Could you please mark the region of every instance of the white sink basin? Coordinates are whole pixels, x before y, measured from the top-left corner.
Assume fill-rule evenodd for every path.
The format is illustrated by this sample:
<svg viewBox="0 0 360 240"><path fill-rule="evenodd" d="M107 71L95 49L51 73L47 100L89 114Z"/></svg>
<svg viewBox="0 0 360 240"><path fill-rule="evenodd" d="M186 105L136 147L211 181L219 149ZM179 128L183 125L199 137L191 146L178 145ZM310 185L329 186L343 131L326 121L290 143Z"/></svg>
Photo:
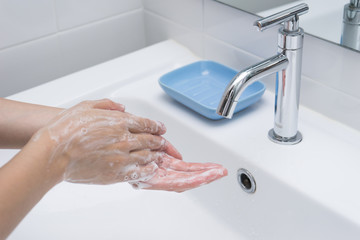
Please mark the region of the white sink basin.
<svg viewBox="0 0 360 240"><path fill-rule="evenodd" d="M171 40L135 53L14 96L13 99L53 105L70 106L84 99L113 98L126 105L127 111L139 115L163 121L168 129L166 136L182 153L185 161L198 162L217 162L228 168L229 176L210 184L181 194L146 190L133 190L127 183L108 186L96 186L62 183L50 191L13 232L9 239L202 239L287 239L358 239L360 235L360 196L358 188L360 163L359 159L360 133L302 107L300 113L299 128L304 136L303 142L294 146L285 146L274 144L267 139L267 131L272 127L273 95L267 91L261 101L236 115L232 120L213 121L204 118L172 100L162 91L157 82L161 75L175 68L199 60ZM257 183L257 191L252 194L244 193L237 181L237 171L240 167L250 171ZM0 151L0 158L9 157L14 152ZM145 66L135 72L130 66ZM65 89L62 94L57 89Z"/></svg>

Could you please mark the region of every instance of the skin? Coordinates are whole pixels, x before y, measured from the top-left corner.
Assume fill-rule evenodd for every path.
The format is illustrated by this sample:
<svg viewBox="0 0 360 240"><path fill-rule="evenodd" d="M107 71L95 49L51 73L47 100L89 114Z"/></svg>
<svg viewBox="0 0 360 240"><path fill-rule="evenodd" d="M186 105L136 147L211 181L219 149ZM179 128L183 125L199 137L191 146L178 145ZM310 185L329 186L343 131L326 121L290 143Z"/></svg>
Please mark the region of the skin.
<svg viewBox="0 0 360 240"><path fill-rule="evenodd" d="M33 134L48 123L55 115L59 113L62 109L58 108L35 105L35 104L24 103L0 98L0 148L13 149L19 149L23 147L29 140Z"/></svg>
<svg viewBox="0 0 360 240"><path fill-rule="evenodd" d="M0 169L0 239L6 238L17 225L51 188L64 181L89 184L112 184L122 182L128 182L136 188L182 192L208 183L227 175L227 170L220 165L212 163L187 163L183 161L179 152L162 136L166 131L164 124L127 113L123 105L115 103L107 99L95 101L85 101L67 110L0 99L0 148L22 148L18 154Z"/></svg>
<svg viewBox="0 0 360 240"><path fill-rule="evenodd" d="M138 180L140 181L131 181L132 186L136 189L140 188L144 189L157 190L163 190L170 191L181 192L192 189L211 182L216 180L222 177L227 175L227 170L218 164L210 163L188 163L178 159L176 159L169 155L165 155L165 156L157 161L157 164L159 167L154 176L150 179L146 181Z"/></svg>

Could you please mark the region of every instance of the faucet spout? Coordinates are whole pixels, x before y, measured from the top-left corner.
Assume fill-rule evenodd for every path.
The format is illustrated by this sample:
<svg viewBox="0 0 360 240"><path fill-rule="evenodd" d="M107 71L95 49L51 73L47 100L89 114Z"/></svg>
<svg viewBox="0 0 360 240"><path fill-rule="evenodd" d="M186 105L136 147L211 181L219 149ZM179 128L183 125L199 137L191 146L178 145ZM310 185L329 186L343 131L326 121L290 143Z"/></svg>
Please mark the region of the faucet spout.
<svg viewBox="0 0 360 240"><path fill-rule="evenodd" d="M287 58L284 54L281 53L247 68L239 72L231 81L226 88L217 109L217 113L222 116L226 118L232 118L234 112L238 101L240 96L247 87L256 81L266 76L271 74L282 70L286 68L289 62Z"/></svg>

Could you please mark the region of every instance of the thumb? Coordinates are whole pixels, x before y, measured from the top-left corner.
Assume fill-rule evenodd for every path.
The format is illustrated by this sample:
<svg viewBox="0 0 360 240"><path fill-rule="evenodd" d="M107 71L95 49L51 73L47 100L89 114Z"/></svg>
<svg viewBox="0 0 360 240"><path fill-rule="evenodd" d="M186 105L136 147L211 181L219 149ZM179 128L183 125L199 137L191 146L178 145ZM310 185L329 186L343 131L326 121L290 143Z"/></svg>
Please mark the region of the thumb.
<svg viewBox="0 0 360 240"><path fill-rule="evenodd" d="M125 106L121 104L114 102L109 99L102 99L100 100L90 101L90 107L97 109L112 110L114 110L124 112L125 110Z"/></svg>

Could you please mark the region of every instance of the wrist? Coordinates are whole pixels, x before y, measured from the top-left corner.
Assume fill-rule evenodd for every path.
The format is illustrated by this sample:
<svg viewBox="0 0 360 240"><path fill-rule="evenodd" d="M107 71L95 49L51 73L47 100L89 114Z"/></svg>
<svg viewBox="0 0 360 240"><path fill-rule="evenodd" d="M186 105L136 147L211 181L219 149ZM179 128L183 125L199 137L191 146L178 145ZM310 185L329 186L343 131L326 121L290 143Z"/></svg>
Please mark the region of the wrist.
<svg viewBox="0 0 360 240"><path fill-rule="evenodd" d="M46 182L51 185L55 185L63 181L63 177L67 166L68 160L64 157L56 157L57 142L52 139L51 138L46 128L43 128L33 135L29 142L25 146L22 151L26 151L28 155L29 154L33 156L33 160L36 161L36 167L37 165Z"/></svg>

